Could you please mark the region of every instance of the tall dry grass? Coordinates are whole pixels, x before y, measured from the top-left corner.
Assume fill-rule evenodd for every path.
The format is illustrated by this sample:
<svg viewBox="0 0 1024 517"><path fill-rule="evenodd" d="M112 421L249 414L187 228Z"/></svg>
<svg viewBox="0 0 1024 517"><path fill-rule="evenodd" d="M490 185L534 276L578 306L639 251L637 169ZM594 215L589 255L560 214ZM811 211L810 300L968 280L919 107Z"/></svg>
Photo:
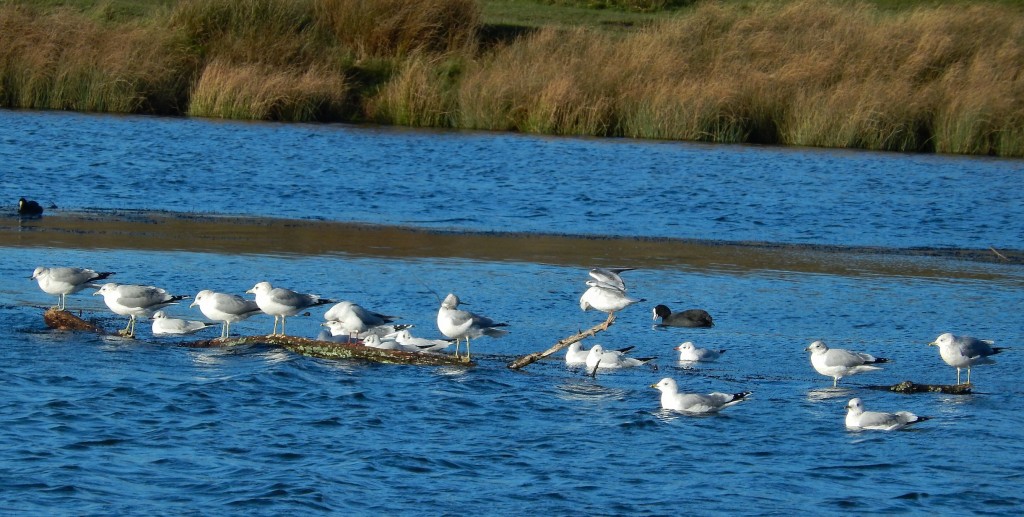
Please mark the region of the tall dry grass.
<svg viewBox="0 0 1024 517"><path fill-rule="evenodd" d="M482 20L479 5L473 0L182 0L146 21L105 22L66 10L40 11L5 3L0 8L0 106L106 111L174 113L248 119L373 121L383 123L565 134L981 154L1024 157L1024 15L1020 9L984 3L887 11L849 1L705 2L648 27L630 31L546 28L507 42L477 47Z"/></svg>
<svg viewBox="0 0 1024 517"><path fill-rule="evenodd" d="M1021 156L1024 101L1024 20L1018 11L993 5L921 8L911 11L880 11L865 4L804 1L745 4L707 3L688 13L619 39L594 31L543 31L499 50L469 69L460 88L460 124L465 127L557 133L730 142L751 142L906 151L936 151Z"/></svg>
<svg viewBox="0 0 1024 517"><path fill-rule="evenodd" d="M11 107L130 113L181 113L187 100L187 92L195 64L176 35L153 25L134 24L109 26L68 10L60 10L46 14L14 5L0 6L0 105Z"/></svg>

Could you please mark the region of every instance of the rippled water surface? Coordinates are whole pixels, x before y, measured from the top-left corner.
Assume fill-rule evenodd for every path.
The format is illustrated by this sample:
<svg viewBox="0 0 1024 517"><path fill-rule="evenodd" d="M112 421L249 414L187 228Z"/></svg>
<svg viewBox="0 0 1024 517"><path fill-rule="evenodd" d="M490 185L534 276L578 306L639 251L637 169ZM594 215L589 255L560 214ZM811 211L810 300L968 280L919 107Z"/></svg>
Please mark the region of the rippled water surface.
<svg viewBox="0 0 1024 517"><path fill-rule="evenodd" d="M516 372L504 365L604 319L577 307L587 270L575 264L338 254L301 256L24 245L0 239L0 302L3 398L0 409L0 508L17 513L92 515L214 513L247 515L327 512L363 514L678 514L1020 513L1024 427L1021 398L1024 271L1017 264L909 257L894 251L867 256L839 249L814 260L859 265L846 269L700 267L685 263L625 273L632 293L649 300L622 312L611 329L588 341L618 347L635 344L639 356L656 356L655 366L590 375L561 363L561 354ZM883 246L1024 249L1021 161L415 131L339 126L273 125L52 113L0 112L0 185L8 199L24 195L70 208L147 208L411 225L435 228ZM160 285L184 295L211 288L240 294L261 279L401 315L419 335L437 338L435 293L456 292L477 311L510 323L509 336L473 342L478 368L388 366L314 359L269 347L191 349L141 330L138 341L45 329L40 312L55 301L27 278L37 264L86 266L117 273L118 281ZM896 395L866 387L900 382L953 383L956 374L927 343L946 330L994 339L1011 349L973 372L975 395ZM661 411L651 384L668 375L692 391L754 391L752 399L713 417L688 417ZM883 370L842 380L838 389L812 370L803 348L814 339L891 358ZM934 418L911 429L892 433L852 433L843 428L844 405L859 396L870 410L908 410ZM706 308L717 321L712 329L653 329L651 304ZM695 367L678 364L671 348L685 340L728 351L718 362ZM68 298L71 307L111 328L125 324L86 291ZM288 321L290 332L315 335L322 311ZM249 335L269 331L272 318L255 317L232 328ZM174 315L200 318L198 310L174 307Z"/></svg>

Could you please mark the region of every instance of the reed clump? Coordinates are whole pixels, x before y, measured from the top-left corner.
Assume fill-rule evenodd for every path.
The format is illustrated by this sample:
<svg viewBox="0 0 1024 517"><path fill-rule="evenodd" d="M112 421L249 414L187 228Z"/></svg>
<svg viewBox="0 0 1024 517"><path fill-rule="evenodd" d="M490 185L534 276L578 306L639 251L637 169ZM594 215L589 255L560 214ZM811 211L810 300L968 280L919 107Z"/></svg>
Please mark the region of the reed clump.
<svg viewBox="0 0 1024 517"><path fill-rule="evenodd" d="M657 16L657 22L627 30L551 27L521 32L515 39L478 41L485 37L480 6L472 0L182 0L143 19L93 17L64 8L41 10L24 0L0 5L0 106L205 116L270 120L371 121L394 124L561 134L1017 156L1024 153L1024 9L980 1L954 6L924 4L912 9L880 9L866 2L793 0L753 2L705 2ZM609 0L604 7L659 10L681 2ZM576 6L590 0L564 0Z"/></svg>
<svg viewBox="0 0 1024 517"><path fill-rule="evenodd" d="M187 102L187 94L195 63L176 34L152 24L138 23L108 25L67 9L43 13L29 7L3 4L0 8L0 105L9 107L127 113L180 113Z"/></svg>

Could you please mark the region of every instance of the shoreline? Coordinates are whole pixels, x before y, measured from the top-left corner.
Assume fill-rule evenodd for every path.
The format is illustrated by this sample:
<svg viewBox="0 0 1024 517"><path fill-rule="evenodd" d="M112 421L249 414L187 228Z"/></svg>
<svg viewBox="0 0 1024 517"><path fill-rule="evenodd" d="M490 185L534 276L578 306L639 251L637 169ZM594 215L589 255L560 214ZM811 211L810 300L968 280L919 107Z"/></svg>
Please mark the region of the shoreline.
<svg viewBox="0 0 1024 517"><path fill-rule="evenodd" d="M38 219L0 218L0 247L45 247L83 249L131 249L143 251L195 252L279 256L343 255L397 259L449 258L470 260L528 262L581 267L622 266L656 269L677 267L708 271L743 271L766 270L829 274L975 278L999 276L950 266L948 262L1024 265L1024 250L925 248L893 248L641 237L466 231L349 222L158 211L89 209L54 213Z"/></svg>

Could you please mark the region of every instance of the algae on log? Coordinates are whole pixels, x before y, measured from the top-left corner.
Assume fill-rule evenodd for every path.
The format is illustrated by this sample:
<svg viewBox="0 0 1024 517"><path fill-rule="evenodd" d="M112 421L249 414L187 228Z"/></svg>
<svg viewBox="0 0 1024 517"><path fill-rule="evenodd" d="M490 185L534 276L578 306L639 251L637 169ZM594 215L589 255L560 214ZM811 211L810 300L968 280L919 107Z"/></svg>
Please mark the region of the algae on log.
<svg viewBox="0 0 1024 517"><path fill-rule="evenodd" d="M246 336L222 339L221 338L185 343L180 346L199 348L237 346L261 344L277 346L302 355L328 359L363 360L380 363L433 366L477 366L475 363L453 355L433 353L414 353L369 347L356 343L339 343L292 336L272 335L268 336Z"/></svg>
<svg viewBox="0 0 1024 517"><path fill-rule="evenodd" d="M106 333L103 329L94 323L88 322L66 310L63 310L52 307L45 311L43 316L45 324L49 327L56 330L83 331L102 333Z"/></svg>
<svg viewBox="0 0 1024 517"><path fill-rule="evenodd" d="M972 384L967 383L952 385L941 385L919 384L909 381L903 382L889 386L869 386L870 389L889 391L906 394L925 393L966 394L972 394Z"/></svg>
<svg viewBox="0 0 1024 517"><path fill-rule="evenodd" d="M520 357L507 366L511 369L519 369L550 355L569 346L587 337L590 337L601 331L606 330L612 325L615 319L614 313L609 313L608 317L605 322L597 325L586 331L582 331L574 335L561 340L545 351L530 354Z"/></svg>
<svg viewBox="0 0 1024 517"><path fill-rule="evenodd" d="M473 367L475 363L453 355L433 353L413 353L369 347L356 343L338 343L291 336L243 336L224 339L213 339L182 343L177 346L196 348L223 347L262 344L277 346L302 355L328 359L364 360L378 363L433 366L458 366ZM44 313L44 321L48 327L58 330L84 331L109 334L97 325L86 321L65 310L51 308Z"/></svg>

